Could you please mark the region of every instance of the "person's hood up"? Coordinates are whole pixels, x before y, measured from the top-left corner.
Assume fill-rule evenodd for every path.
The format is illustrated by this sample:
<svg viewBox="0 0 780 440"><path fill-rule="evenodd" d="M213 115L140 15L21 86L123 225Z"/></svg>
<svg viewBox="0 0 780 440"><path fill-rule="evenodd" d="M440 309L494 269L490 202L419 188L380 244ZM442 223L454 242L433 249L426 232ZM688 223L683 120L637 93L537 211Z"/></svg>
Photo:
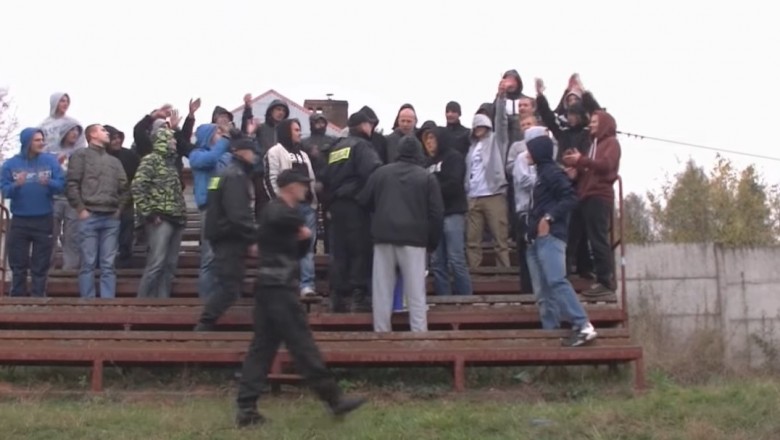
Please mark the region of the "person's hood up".
<svg viewBox="0 0 780 440"><path fill-rule="evenodd" d="M525 131L523 135L523 139L527 142L532 140L538 137L548 136L547 132L547 128L542 126L534 126L529 128Z"/></svg>
<svg viewBox="0 0 780 440"><path fill-rule="evenodd" d="M50 97L50 117L55 117L55 113L59 102L63 96L68 96L68 98L70 98L68 94L63 92L54 92Z"/></svg>
<svg viewBox="0 0 780 440"><path fill-rule="evenodd" d="M409 135L402 137L399 143L398 155L396 161L411 163L422 166L425 159L424 157L422 144L418 141L416 137Z"/></svg>
<svg viewBox="0 0 780 440"><path fill-rule="evenodd" d="M379 120L374 110L368 106L364 106L358 111L366 115L370 120L373 125L378 125L379 121Z"/></svg>
<svg viewBox="0 0 780 440"><path fill-rule="evenodd" d="M482 104L481 104L476 113L477 114L482 114L486 116L491 120L493 119L494 115L495 107L493 103L487 102Z"/></svg>
<svg viewBox="0 0 780 440"><path fill-rule="evenodd" d="M21 146L20 151L20 155L27 159L32 139L36 133L41 133L43 136L43 131L38 128L30 127L22 130L20 134L20 142Z"/></svg>
<svg viewBox="0 0 780 440"><path fill-rule="evenodd" d="M292 130L292 125L297 123L300 127L300 122L296 119L285 119L280 121L278 126L276 126L276 137L278 142L287 150L292 152L296 152L300 150L300 144L294 144L292 138L291 134Z"/></svg>
<svg viewBox="0 0 780 440"><path fill-rule="evenodd" d="M79 123L74 120L69 120L65 125L64 123L63 127L62 135L59 141L59 145L62 146L68 133L74 128L78 129L78 136L81 136L83 132L83 127Z"/></svg>
<svg viewBox="0 0 780 440"><path fill-rule="evenodd" d="M581 91L577 89L573 89L566 92L564 96L563 102L563 106L565 110L568 110L569 105L568 104L568 97L573 95L577 97L581 103L582 99L582 95L583 95Z"/></svg>
<svg viewBox="0 0 780 440"><path fill-rule="evenodd" d="M431 159L436 159L443 156L447 152L451 149L452 141L450 131L445 128L447 127L435 127L431 129L431 130L437 142L437 150L436 155Z"/></svg>
<svg viewBox="0 0 780 440"><path fill-rule="evenodd" d="M227 115L231 123L232 122L233 122L234 117L232 113L225 108L217 105L212 113L212 118L211 122L216 124L217 117L222 114Z"/></svg>
<svg viewBox="0 0 780 440"><path fill-rule="evenodd" d="M554 154L554 145L552 139L548 136L541 136L526 142L528 152L531 156L535 164L540 165L538 164L550 163L554 162L553 156Z"/></svg>
<svg viewBox="0 0 780 440"><path fill-rule="evenodd" d="M158 130L157 131L152 139L153 141L153 152L167 158L168 157L175 155L175 149L171 148L171 143L174 138L174 132L169 128L165 127Z"/></svg>
<svg viewBox="0 0 780 440"><path fill-rule="evenodd" d="M567 108L567 113L577 115L579 119L580 123L577 127L588 126L588 118L587 113L584 107L581 102L578 102Z"/></svg>
<svg viewBox="0 0 780 440"><path fill-rule="evenodd" d="M507 98L512 100L519 99L522 95L523 88L523 84L522 79L516 69L512 69L507 71L506 71L502 78L505 79L509 77L512 77L517 80L518 86L517 90L511 93L507 91Z"/></svg>
<svg viewBox="0 0 780 440"><path fill-rule="evenodd" d="M211 145L211 141L217 129L216 124L202 124L197 128L195 132L196 140L195 148L204 148L208 149Z"/></svg>
<svg viewBox="0 0 780 440"><path fill-rule="evenodd" d="M164 119L155 119L152 124L151 130L150 133L150 137L151 139L155 139L157 133L160 129L165 128L168 126L168 122Z"/></svg>
<svg viewBox="0 0 780 440"><path fill-rule="evenodd" d="M278 107L282 107L285 111L284 115L283 120L288 118L290 114L289 106L283 101L279 99L276 99L271 102L266 110L265 115L265 124L275 126L276 122L273 120L271 115L274 108Z"/></svg>
<svg viewBox="0 0 780 440"><path fill-rule="evenodd" d="M310 131L311 135L325 135L327 128L327 123L328 123L327 119L323 114L319 113L312 113L309 118L310 127ZM319 121L325 121L325 127L319 130L315 128L316 122Z"/></svg>
<svg viewBox="0 0 780 440"><path fill-rule="evenodd" d="M598 127L595 133L591 133L591 137L598 140L602 140L609 137L616 137L616 122L613 116L606 112L607 111L599 110L593 113L598 116Z"/></svg>
<svg viewBox="0 0 780 440"><path fill-rule="evenodd" d="M425 132L433 129L437 127L436 123L435 122L431 120L427 120L422 124L420 128L416 130L416 136L422 143L422 137Z"/></svg>
<svg viewBox="0 0 780 440"><path fill-rule="evenodd" d="M392 129L394 131L398 129L400 112L406 109L410 109L416 113L416 111L412 104L408 103L404 103L399 109L396 116Z"/></svg>
<svg viewBox="0 0 780 440"><path fill-rule="evenodd" d="M472 131L479 127L486 127L492 130L493 126L490 118L486 115L479 113L474 116L472 126Z"/></svg>

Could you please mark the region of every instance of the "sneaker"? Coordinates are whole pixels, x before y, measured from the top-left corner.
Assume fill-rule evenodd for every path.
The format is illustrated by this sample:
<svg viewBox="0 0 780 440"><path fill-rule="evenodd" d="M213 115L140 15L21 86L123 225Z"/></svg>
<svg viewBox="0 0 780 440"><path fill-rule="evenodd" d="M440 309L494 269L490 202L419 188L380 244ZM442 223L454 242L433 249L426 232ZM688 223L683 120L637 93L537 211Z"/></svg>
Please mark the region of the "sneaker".
<svg viewBox="0 0 780 440"><path fill-rule="evenodd" d="M587 290L582 293L583 296L590 297L598 297L611 295L615 295L614 291L600 283L595 283Z"/></svg>
<svg viewBox="0 0 780 440"><path fill-rule="evenodd" d="M357 409L367 402L367 399L360 397L342 397L335 404L330 407L331 411L335 417L340 417L344 416Z"/></svg>
<svg viewBox="0 0 780 440"><path fill-rule="evenodd" d="M317 295L315 290L313 288L309 287L304 287L300 292L300 296L305 298L306 297L312 297Z"/></svg>
<svg viewBox="0 0 780 440"><path fill-rule="evenodd" d="M256 411L254 409L249 411L239 411L236 417L236 424L238 428L244 428L261 425L267 422L267 419Z"/></svg>
<svg viewBox="0 0 780 440"><path fill-rule="evenodd" d="M568 338L561 340L562 346L569 347L578 347L586 345L596 339L598 335L595 329L591 323L587 323L583 328L579 329L574 329L572 335Z"/></svg>

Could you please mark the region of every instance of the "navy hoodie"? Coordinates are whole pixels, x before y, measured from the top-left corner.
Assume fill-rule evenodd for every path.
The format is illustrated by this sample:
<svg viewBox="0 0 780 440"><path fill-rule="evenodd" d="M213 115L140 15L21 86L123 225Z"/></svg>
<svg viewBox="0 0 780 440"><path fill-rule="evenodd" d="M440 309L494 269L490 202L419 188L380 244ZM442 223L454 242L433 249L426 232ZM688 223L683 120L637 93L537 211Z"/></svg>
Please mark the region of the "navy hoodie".
<svg viewBox="0 0 780 440"><path fill-rule="evenodd" d="M0 181L3 196L11 201L10 210L14 217L33 217L51 215L53 208L53 196L62 192L65 185L65 178L60 165L56 156L52 154L43 152L34 157L29 157L29 148L35 134L44 132L37 128L26 128L20 133L21 152L3 163ZM19 174L26 174L26 181L21 185L16 185L15 180ZM42 183L41 179L48 179L47 183Z"/></svg>
<svg viewBox="0 0 780 440"><path fill-rule="evenodd" d="M550 226L550 235L563 241L567 241L568 237L569 221L570 214L577 204L577 196L571 182L565 173L553 159L553 142L548 136L533 139L527 143L528 151L536 166L537 178L533 189L530 212L528 219L528 233L527 238L529 242L536 238L539 223L545 215L550 215L553 220Z"/></svg>

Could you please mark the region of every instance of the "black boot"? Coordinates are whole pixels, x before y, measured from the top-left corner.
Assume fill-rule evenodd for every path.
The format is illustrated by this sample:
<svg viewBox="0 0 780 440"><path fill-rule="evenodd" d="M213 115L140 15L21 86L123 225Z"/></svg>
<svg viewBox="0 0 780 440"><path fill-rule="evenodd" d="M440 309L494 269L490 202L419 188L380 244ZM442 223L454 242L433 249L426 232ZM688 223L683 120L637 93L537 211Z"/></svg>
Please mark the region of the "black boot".
<svg viewBox="0 0 780 440"><path fill-rule="evenodd" d="M238 428L243 428L265 424L264 423L268 420L258 412L255 410L251 409L249 410L239 410L236 417L236 424Z"/></svg>
<svg viewBox="0 0 780 440"><path fill-rule="evenodd" d="M333 291L330 296L331 310L334 313L348 313L350 310L350 302L348 296L343 292Z"/></svg>
<svg viewBox="0 0 780 440"><path fill-rule="evenodd" d="M366 403L367 399L362 397L346 396L341 396L333 405L329 405L332 412L334 416L339 417L345 416L351 412L357 409Z"/></svg>
<svg viewBox="0 0 780 440"><path fill-rule="evenodd" d="M359 289L355 289L352 294L352 304L351 313L368 313L372 311L371 297L367 295L366 291Z"/></svg>

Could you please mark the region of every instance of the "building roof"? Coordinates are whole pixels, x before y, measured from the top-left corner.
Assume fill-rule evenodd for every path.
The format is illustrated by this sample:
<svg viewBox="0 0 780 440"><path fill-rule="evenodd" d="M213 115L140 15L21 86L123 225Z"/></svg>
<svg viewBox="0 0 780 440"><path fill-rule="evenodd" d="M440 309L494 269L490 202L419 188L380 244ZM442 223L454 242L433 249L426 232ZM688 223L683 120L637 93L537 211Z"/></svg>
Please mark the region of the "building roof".
<svg viewBox="0 0 780 440"><path fill-rule="evenodd" d="M286 103L291 110L291 118L293 115L293 109L298 110L298 113L304 113L310 116L313 112L307 109L300 104L290 99L273 89L270 89L265 92L253 98L251 102L254 111L257 103L269 103L274 99L279 99ZM328 122L327 130L332 134L341 132L343 128ZM244 108L243 104L231 111L239 121ZM308 132L308 124L303 131ZM309 121L301 121L302 124ZM263 114L265 113L265 109L263 109ZM255 113L256 117L259 113Z"/></svg>

